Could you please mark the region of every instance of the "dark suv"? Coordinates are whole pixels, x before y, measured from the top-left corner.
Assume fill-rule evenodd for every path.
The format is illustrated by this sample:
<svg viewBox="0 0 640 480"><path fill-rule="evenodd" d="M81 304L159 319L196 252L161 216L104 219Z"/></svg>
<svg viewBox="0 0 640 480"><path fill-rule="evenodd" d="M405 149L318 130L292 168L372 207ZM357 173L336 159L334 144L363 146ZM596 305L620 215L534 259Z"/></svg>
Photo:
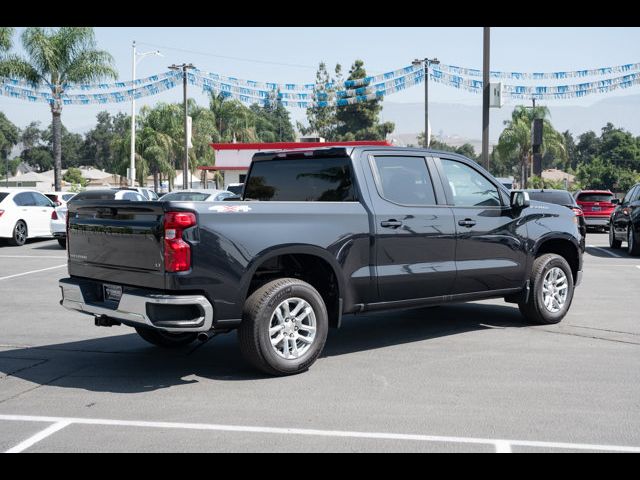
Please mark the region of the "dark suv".
<svg viewBox="0 0 640 480"><path fill-rule="evenodd" d="M633 186L627 193L622 201L617 205L610 218L609 242L611 249L619 249L623 241L627 242L628 253L631 255L640 255L640 183Z"/></svg>

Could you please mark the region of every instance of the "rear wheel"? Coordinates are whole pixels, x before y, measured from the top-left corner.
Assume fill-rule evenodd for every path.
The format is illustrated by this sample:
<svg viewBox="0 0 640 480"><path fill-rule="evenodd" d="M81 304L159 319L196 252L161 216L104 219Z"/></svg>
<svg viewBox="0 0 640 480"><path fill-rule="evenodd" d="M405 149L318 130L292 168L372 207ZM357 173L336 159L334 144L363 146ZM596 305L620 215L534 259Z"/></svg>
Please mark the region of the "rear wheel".
<svg viewBox="0 0 640 480"><path fill-rule="evenodd" d="M609 229L609 244L611 249L620 249L621 247L621 241L616 239L615 236L615 232L613 227L612 225Z"/></svg>
<svg viewBox="0 0 640 480"><path fill-rule="evenodd" d="M28 237L28 231L27 226L25 222L21 220L19 220L14 227L13 234L12 238L9 241L10 245L17 246L21 246L25 244Z"/></svg>
<svg viewBox="0 0 640 480"><path fill-rule="evenodd" d="M325 343L328 331L328 317L324 301L316 289L306 282L293 278L283 278L268 283L256 290L247 300L244 307L242 322L238 330L241 351L244 357L250 364L268 374L281 376L299 373L308 369L315 361L321 353Z"/></svg>
<svg viewBox="0 0 640 480"><path fill-rule="evenodd" d="M534 261L530 282L531 289L528 301L519 303L519 308L524 317L530 322L538 324L552 324L559 323L565 316L571 304L574 289L573 276L569 265L564 258L556 254L543 254Z"/></svg>
<svg viewBox="0 0 640 480"><path fill-rule="evenodd" d="M172 332L168 332L141 327L135 327L137 333L146 341L154 345L166 348L175 348L188 345L194 341L197 337L197 333L185 332L180 332L176 333Z"/></svg>
<svg viewBox="0 0 640 480"><path fill-rule="evenodd" d="M61 248L66 249L66 238L58 238L57 240Z"/></svg>
<svg viewBox="0 0 640 480"><path fill-rule="evenodd" d="M630 223L628 230L627 238L628 246L628 251L629 255L635 256L640 255L640 242L635 233L632 225Z"/></svg>

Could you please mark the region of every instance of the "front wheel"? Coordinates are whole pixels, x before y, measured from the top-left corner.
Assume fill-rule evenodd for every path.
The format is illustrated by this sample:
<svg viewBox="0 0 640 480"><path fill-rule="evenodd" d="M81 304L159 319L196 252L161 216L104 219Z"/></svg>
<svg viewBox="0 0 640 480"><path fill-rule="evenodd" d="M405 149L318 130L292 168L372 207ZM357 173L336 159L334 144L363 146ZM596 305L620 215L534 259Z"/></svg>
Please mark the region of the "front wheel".
<svg viewBox="0 0 640 480"><path fill-rule="evenodd" d="M615 233L613 225L611 225L609 229L609 245L611 249L620 249L621 247L621 241L616 239L615 237Z"/></svg>
<svg viewBox="0 0 640 480"><path fill-rule="evenodd" d="M137 333L146 341L156 346L159 346L165 348L175 348L185 346L193 342L197 337L197 333L185 332L187 333L180 332L176 333L172 332L168 332L142 327L135 327Z"/></svg>
<svg viewBox="0 0 640 480"><path fill-rule="evenodd" d="M238 335L241 351L244 357L251 365L268 374L281 376L299 373L308 369L315 361L321 353L325 343L328 331L328 317L325 304L321 296L314 287L303 281L293 278L283 278L267 283L255 291L245 302L241 324L238 330Z"/></svg>
<svg viewBox="0 0 640 480"><path fill-rule="evenodd" d="M556 254L545 254L535 259L530 280L531 289L528 301L519 303L519 308L524 317L530 322L538 324L555 324L560 322L567 313L572 301L574 290L573 278L571 268L564 258Z"/></svg>

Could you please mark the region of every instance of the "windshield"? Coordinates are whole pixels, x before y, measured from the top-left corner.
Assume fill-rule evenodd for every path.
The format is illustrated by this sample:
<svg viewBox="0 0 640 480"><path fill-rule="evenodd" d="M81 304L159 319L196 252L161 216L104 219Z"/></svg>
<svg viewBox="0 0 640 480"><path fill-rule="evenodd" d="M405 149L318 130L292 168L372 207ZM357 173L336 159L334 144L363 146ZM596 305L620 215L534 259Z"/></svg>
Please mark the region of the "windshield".
<svg viewBox="0 0 640 480"><path fill-rule="evenodd" d="M577 201L588 202L610 202L613 198L613 194L599 193L588 193L584 194L579 194Z"/></svg>
<svg viewBox="0 0 640 480"><path fill-rule="evenodd" d="M207 200L210 194L206 193L194 192L177 192L173 193L169 193L163 196L162 199L164 201L203 201Z"/></svg>
<svg viewBox="0 0 640 480"><path fill-rule="evenodd" d="M570 193L565 191L537 191L533 192L529 191L529 196L531 200L539 201L561 205L574 205L574 200Z"/></svg>

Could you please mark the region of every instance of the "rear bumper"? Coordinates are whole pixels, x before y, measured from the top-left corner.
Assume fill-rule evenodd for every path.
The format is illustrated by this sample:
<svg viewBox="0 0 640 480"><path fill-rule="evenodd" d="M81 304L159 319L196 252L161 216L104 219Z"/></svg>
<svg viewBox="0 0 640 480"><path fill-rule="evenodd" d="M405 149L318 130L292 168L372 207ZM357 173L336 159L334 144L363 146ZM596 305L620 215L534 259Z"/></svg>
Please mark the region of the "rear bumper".
<svg viewBox="0 0 640 480"><path fill-rule="evenodd" d="M587 226L609 226L610 217L589 217L585 216L585 222Z"/></svg>
<svg viewBox="0 0 640 480"><path fill-rule="evenodd" d="M133 327L139 326L172 332L197 332L208 331L212 328L213 318L213 307L206 297L199 295L168 295L149 291L135 290L136 294L124 290L119 303L102 301L95 294L95 287L100 283L83 281L75 278L67 278L59 281L59 285L62 291L61 305L68 309L95 316L103 316ZM179 316L184 312L193 312L186 319Z"/></svg>

